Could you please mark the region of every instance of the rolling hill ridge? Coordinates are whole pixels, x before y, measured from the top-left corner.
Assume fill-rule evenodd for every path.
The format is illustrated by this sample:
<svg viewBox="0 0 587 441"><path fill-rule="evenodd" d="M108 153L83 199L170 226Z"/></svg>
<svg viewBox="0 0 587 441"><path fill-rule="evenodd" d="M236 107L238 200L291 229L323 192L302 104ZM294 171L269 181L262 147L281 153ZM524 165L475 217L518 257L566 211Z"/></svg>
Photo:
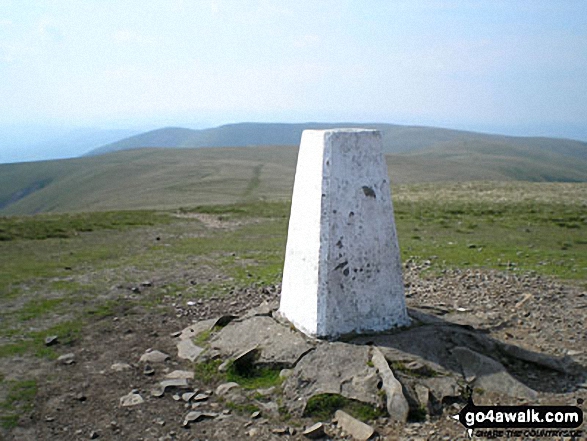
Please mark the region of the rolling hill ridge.
<svg viewBox="0 0 587 441"><path fill-rule="evenodd" d="M542 151L587 160L587 143L579 141L554 138L526 137L516 137L478 133L440 128L373 123L362 124L344 122L340 123L308 123L292 124L270 123L244 123L225 125L214 128L199 130L171 127L159 129L126 138L90 151L85 155L92 156L116 151L149 147L178 148L259 146L264 145L298 145L304 129L324 129L340 127L359 128L372 128L381 131L384 153L408 153L430 149L457 146L466 146L473 149L495 147L510 149L524 148L537 152Z"/></svg>
<svg viewBox="0 0 587 441"><path fill-rule="evenodd" d="M155 208L160 209L174 209L205 204L225 204L261 200L285 200L291 197L298 150L296 146L263 146L265 147L201 148L193 149L149 148L124 150L101 155L70 159L0 165L0 215ZM431 182L493 181L574 182L587 182L587 161L542 150L536 151L526 147L514 147L497 143L485 146L471 146L466 143L456 143L408 153L386 154L392 185Z"/></svg>

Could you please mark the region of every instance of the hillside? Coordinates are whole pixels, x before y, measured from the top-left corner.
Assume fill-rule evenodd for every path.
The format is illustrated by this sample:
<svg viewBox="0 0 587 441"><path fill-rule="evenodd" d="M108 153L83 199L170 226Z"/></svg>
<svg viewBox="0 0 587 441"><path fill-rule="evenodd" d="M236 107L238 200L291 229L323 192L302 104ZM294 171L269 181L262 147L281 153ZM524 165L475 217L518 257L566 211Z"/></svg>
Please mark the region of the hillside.
<svg viewBox="0 0 587 441"><path fill-rule="evenodd" d="M31 214L43 212L87 211L117 209L162 208L168 209L205 204L222 204L263 199L279 200L291 197L298 148L290 145L242 148L158 149L137 149L81 158L0 165L0 214ZM449 181L546 181L587 182L587 161L542 151L535 152L529 149L496 143L484 148L463 143L443 145L418 152L386 155L392 184Z"/></svg>
<svg viewBox="0 0 587 441"><path fill-rule="evenodd" d="M448 146L465 145L477 148L486 148L498 144L506 148L526 148L534 152L550 152L561 155L587 160L587 143L572 140L549 138L512 137L430 127L406 126L387 124L344 123L314 123L292 124L266 123L245 123L226 125L214 128L199 130L172 127L155 130L130 137L90 151L87 155L97 155L116 151L148 147L169 147L182 148L205 147L231 147L273 145L298 145L303 129L324 129L336 127L373 128L381 131L384 151L388 153L407 153Z"/></svg>

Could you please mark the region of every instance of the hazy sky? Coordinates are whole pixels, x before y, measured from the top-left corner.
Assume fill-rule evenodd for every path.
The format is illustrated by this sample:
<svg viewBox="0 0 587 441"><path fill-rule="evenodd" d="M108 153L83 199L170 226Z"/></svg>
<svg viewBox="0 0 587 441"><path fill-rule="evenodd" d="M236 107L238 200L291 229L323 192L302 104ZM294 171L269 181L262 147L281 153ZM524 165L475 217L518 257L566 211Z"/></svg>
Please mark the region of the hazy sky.
<svg viewBox="0 0 587 441"><path fill-rule="evenodd" d="M0 0L0 125L8 133L21 133L30 127L69 128L148 129L171 125L199 128L240 121L358 121L440 126L510 134L559 136L587 140L587 0L434 1L252 0Z"/></svg>

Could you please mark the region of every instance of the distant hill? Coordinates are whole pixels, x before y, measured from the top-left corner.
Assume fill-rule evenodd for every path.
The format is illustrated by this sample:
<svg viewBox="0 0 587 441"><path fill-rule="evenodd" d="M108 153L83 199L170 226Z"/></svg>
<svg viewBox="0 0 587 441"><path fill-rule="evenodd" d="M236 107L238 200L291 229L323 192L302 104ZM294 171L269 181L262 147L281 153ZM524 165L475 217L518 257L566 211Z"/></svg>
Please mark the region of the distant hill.
<svg viewBox="0 0 587 441"><path fill-rule="evenodd" d="M231 147L273 145L298 145L303 129L323 129L339 127L364 128L373 128L381 131L384 151L388 153L406 153L432 149L462 147L477 149L499 148L499 150L518 149L532 153L547 152L587 160L587 143L568 139L505 136L429 127L396 125L375 123L371 124L343 123L310 123L292 124L270 123L245 123L226 125L214 128L199 130L171 127L151 131L126 138L90 151L86 155L97 155L117 151L149 147L184 148L209 147Z"/></svg>
<svg viewBox="0 0 587 441"><path fill-rule="evenodd" d="M57 212L152 208L167 209L204 204L223 204L262 199L290 199L298 151L296 146L255 147L179 149L157 148L125 150L101 155L71 159L8 164L0 164L0 215ZM431 148L387 155L392 185L423 182L492 180L497 181L538 181L587 182L587 161L576 157L554 153L548 149L539 149L503 142L497 137L493 143L443 142Z"/></svg>

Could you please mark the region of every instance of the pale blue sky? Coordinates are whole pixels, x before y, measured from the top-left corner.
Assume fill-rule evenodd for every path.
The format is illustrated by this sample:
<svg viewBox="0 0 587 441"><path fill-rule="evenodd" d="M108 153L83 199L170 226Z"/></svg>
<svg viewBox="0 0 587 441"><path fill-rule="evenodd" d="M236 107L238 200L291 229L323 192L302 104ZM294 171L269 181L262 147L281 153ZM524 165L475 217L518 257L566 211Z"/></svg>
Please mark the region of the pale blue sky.
<svg viewBox="0 0 587 441"><path fill-rule="evenodd" d="M0 7L0 126L7 133L34 133L40 128L66 130L87 127L110 129L151 129L170 125L200 128L241 121L352 121L428 125L508 134L557 136L587 140L587 0L432 1L254 0L1 0Z"/></svg>

